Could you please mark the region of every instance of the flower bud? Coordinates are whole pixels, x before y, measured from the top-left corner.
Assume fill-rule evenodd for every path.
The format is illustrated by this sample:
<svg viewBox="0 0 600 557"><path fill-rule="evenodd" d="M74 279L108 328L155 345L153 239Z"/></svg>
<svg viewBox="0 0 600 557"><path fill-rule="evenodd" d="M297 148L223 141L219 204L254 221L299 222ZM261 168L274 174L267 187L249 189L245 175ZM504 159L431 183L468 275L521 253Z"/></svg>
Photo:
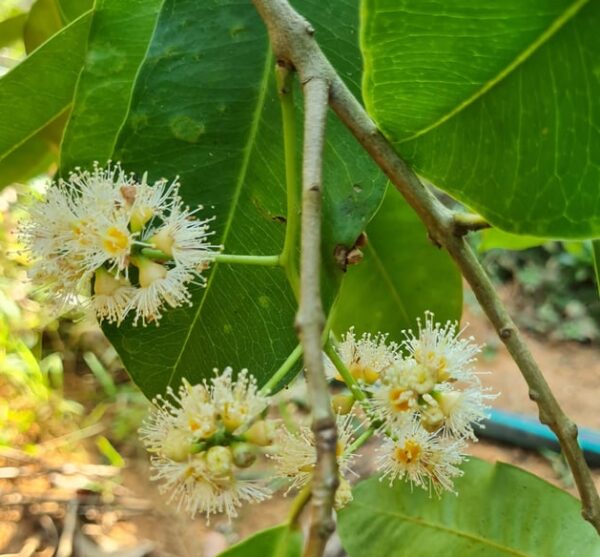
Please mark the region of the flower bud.
<svg viewBox="0 0 600 557"><path fill-rule="evenodd" d="M110 296L114 294L117 290L123 286L130 286L129 281L123 277L118 279L105 269L101 267L95 271L94 292L97 295L103 295Z"/></svg>
<svg viewBox="0 0 600 557"><path fill-rule="evenodd" d="M355 401L354 396L351 394L338 393L332 397L331 405L334 412L340 415L344 415L348 414L351 410Z"/></svg>
<svg viewBox="0 0 600 557"><path fill-rule="evenodd" d="M167 255L173 257L173 252L172 250L174 242L174 239L166 228L162 228L150 239L150 243L152 243L154 247L160 250Z"/></svg>
<svg viewBox="0 0 600 557"><path fill-rule="evenodd" d="M260 420L256 422L245 432L244 437L248 442L261 447L271 445L275 437L276 425L274 421L270 420Z"/></svg>
<svg viewBox="0 0 600 557"><path fill-rule="evenodd" d="M235 431L238 428L245 422L248 416L248 409L245 403L243 403L238 401L230 403L226 403L221 413L221 418L226 429L231 432Z"/></svg>
<svg viewBox="0 0 600 557"><path fill-rule="evenodd" d="M134 263L139 267L139 282L142 288L147 288L156 280L164 279L167 275L167 269L162 265L145 258L136 258Z"/></svg>
<svg viewBox="0 0 600 557"><path fill-rule="evenodd" d="M246 468L250 466L255 462L257 457L255 448L250 443L239 442L231 445L231 449L233 457L233 461L236 466L240 468Z"/></svg>
<svg viewBox="0 0 600 557"><path fill-rule="evenodd" d="M171 429L168 433L163 444L162 451L165 457L177 462L184 462L192 452L192 444L190 441L188 433L179 429Z"/></svg>
<svg viewBox="0 0 600 557"><path fill-rule="evenodd" d="M438 403L444 416L448 417L452 412L461 398L461 392L452 391L450 392L445 392L439 393L438 398Z"/></svg>
<svg viewBox="0 0 600 557"><path fill-rule="evenodd" d="M379 378L379 373L375 370L371 368L368 367L363 369L363 375L364 381L368 384L372 384L376 382Z"/></svg>
<svg viewBox="0 0 600 557"><path fill-rule="evenodd" d="M151 207L139 207L133 211L130 221L130 228L132 232L139 232L143 229L146 224L152 217L154 213Z"/></svg>
<svg viewBox="0 0 600 557"><path fill-rule="evenodd" d="M233 456L231 451L228 447L218 446L212 446L205 454L207 469L210 474L219 477L226 477L230 475L232 471L233 461Z"/></svg>

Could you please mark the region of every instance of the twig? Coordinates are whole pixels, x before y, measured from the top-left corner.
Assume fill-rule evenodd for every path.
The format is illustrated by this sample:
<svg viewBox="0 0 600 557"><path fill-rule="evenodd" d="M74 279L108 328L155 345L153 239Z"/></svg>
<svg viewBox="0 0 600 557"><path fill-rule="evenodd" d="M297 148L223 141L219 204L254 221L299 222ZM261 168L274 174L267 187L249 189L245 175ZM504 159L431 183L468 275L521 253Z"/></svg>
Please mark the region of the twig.
<svg viewBox="0 0 600 557"><path fill-rule="evenodd" d="M445 248L457 263L488 317L495 327L528 384L531 398L537 403L541 422L548 424L557 436L573 473L582 502L582 514L600 533L600 500L589 470L577 442L577 428L560 407L518 330L503 306L491 282L464 238L456 233L453 213L437 200L399 156L349 90L320 50L316 42L306 40L312 28L285 0L253 0L266 23L274 50L295 66L301 74L309 68L312 76L330 83L330 105L373 159L383 170L426 225L432 239Z"/></svg>
<svg viewBox="0 0 600 557"><path fill-rule="evenodd" d="M73 543L78 520L78 511L79 503L77 499L74 499L69 502L65 516L63 528L55 555L55 557L72 557L73 551Z"/></svg>
<svg viewBox="0 0 600 557"><path fill-rule="evenodd" d="M314 29L286 3L267 0L253 0L267 26L272 46L278 65L297 70L303 88L304 98L304 132L300 276L300 299L296 324L303 349L310 398L312 403L312 427L315 437L317 458L312 487L312 515L308 539L304 552L304 557L318 557L322 555L327 541L335 527L332 514L334 497L338 482L336 452L337 438L335 420L331 409L327 383L324 370L322 347L324 340L325 318L320 295L322 171L325 130L329 96L330 81L324 71L328 62L302 55L315 49ZM290 39L301 52L292 52Z"/></svg>
<svg viewBox="0 0 600 557"><path fill-rule="evenodd" d="M3 554L3 557L31 557L37 550L40 546L42 541L40 533L27 538L21 550L17 553Z"/></svg>
<svg viewBox="0 0 600 557"><path fill-rule="evenodd" d="M328 84L324 79L310 78L304 85L305 113L301 242L300 303L296 321L299 334L304 350L304 361L307 372L309 393L312 404L312 427L315 437L317 457L312 490L312 516L309 535L304 553L305 557L322 555L327 541L334 529L332 513L334 497L338 482L336 452L336 427L330 404L327 381L325 376L322 352L322 340L325 324L320 292L321 246L321 207L322 159L328 102Z"/></svg>

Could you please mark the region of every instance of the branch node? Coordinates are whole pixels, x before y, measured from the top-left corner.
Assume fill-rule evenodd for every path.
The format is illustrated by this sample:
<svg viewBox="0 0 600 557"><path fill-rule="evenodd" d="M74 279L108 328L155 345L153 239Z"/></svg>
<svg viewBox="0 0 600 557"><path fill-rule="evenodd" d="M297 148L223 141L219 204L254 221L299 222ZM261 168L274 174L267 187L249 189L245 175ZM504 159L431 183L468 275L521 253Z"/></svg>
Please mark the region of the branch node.
<svg viewBox="0 0 600 557"><path fill-rule="evenodd" d="M462 237L470 232L490 228L491 226L484 218L477 214L455 212L452 216L453 234L458 237Z"/></svg>
<svg viewBox="0 0 600 557"><path fill-rule="evenodd" d="M508 340L513 335L514 329L512 326L505 326L501 328L499 332L499 336L504 340Z"/></svg>
<svg viewBox="0 0 600 557"><path fill-rule="evenodd" d="M537 402L540 398L540 394L537 390L533 389L529 389L529 397L531 401Z"/></svg>

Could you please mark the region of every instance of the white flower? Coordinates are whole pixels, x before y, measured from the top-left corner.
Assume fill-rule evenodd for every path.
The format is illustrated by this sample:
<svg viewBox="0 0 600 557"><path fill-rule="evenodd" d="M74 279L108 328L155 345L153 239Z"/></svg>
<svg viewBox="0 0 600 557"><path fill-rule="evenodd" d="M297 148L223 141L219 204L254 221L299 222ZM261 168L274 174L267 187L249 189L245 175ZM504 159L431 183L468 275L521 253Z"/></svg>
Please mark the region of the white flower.
<svg viewBox="0 0 600 557"><path fill-rule="evenodd" d="M248 468L255 460L251 442L240 443L237 433L248 429L256 420L269 401L257 391L256 380L243 369L234 380L232 368L227 368L220 376L216 375L207 383L192 385L184 380L177 393L168 387L167 397L157 396L153 401L152 409L140 429L140 436L151 455L152 479L162 481L161 492L171 492L169 501L175 503L177 507L193 516L201 512L209 518L212 513L224 512L230 518L237 516L237 508L244 502L263 501L272 493L262 481L244 478L239 475L238 468ZM232 414L236 421L235 433L230 429Z"/></svg>
<svg viewBox="0 0 600 557"><path fill-rule="evenodd" d="M90 294L90 279L105 270L115 281L126 279L119 288L106 277L100 288L94 288L94 298L86 304L96 312L98 319L120 324L131 310L135 312L134 323L158 322L165 307L178 307L190 302L189 283L205 284L202 273L213 259L216 247L207 243L209 219L199 221L181 200L178 181L159 180L152 185L148 184L146 172L138 182L132 174L126 174L118 163L113 165L109 163L105 169L95 164L92 171L78 170L47 189L44 200L33 203L29 208L29 220L20 224L19 236L31 258L30 277L54 299L61 311ZM134 262L139 268L139 284L132 282L128 271ZM143 249L158 248L160 252L144 257ZM149 238L163 238L159 245L149 243ZM162 263L151 261L152 257L158 257Z"/></svg>
<svg viewBox="0 0 600 557"><path fill-rule="evenodd" d="M405 479L411 483L429 490L433 489L438 495L444 490L453 491L453 478L461 476L463 472L457 467L463 460L463 451L465 446L463 441L434 435L422 428L418 421L413 420L410 424L392 433L393 438L386 437L381 447L377 449L378 455L376 459L377 468L382 474L382 478L388 478L390 484L399 479Z"/></svg>
<svg viewBox="0 0 600 557"><path fill-rule="evenodd" d="M274 445L274 452L268 455L275 463L276 472L277 476L291 481L286 494L293 489L300 489L309 483L312 477L316 463L316 450L314 433L308 426L300 426L297 431L291 432L282 424L277 433ZM353 474L351 467L356 455L347 451L352 442L357 429L353 423L355 417L351 414L343 416L337 416L336 421L338 438L336 453L338 461L338 469L342 479L349 473Z"/></svg>
<svg viewBox="0 0 600 557"><path fill-rule="evenodd" d="M110 323L121 323L129 309L134 294L137 291L125 277L116 278L110 272L103 268L99 268L95 273L94 288L94 294L91 299L91 304L98 319L101 323L104 319Z"/></svg>
<svg viewBox="0 0 600 557"><path fill-rule="evenodd" d="M140 319L145 327L149 321L158 325L161 318L165 305L175 308L184 305L191 305L191 294L188 288L188 284L192 279L192 275L184 269L176 266L172 268L145 258L136 258L135 262L139 269L139 281L140 285L135 291L131 299L128 309L135 312L133 323L135 326Z"/></svg>
<svg viewBox="0 0 600 557"><path fill-rule="evenodd" d="M250 425L268 405L270 399L259 392L255 378L249 374L247 369L242 369L234 380L232 368L227 367L220 375L216 375L212 381L211 395L220 418L226 430L236 434L240 433Z"/></svg>
<svg viewBox="0 0 600 557"><path fill-rule="evenodd" d="M206 240L214 233L210 231L208 223L215 219L197 220L194 215L203 208L201 206L192 212L189 208L179 205L173 205L168 215L162 218L160 224L149 229L145 235L146 241L169 256L173 258L175 264L193 273L198 273L204 270L215 258L215 249L220 249L220 246L214 246Z"/></svg>
<svg viewBox="0 0 600 557"><path fill-rule="evenodd" d="M356 380L371 384L379 378L380 374L393 365L398 357L398 345L394 343L388 343L386 334L378 333L374 335L363 333L358 339L352 327L344 336L341 342L336 345L336 350L340 358L350 373ZM332 362L326 357L325 364L329 375L341 381L342 379Z"/></svg>
<svg viewBox="0 0 600 557"><path fill-rule="evenodd" d="M379 382L368 389L371 394L369 405L377 418L384 422L384 428L402 424L411 419L418 408L419 388L428 377L423 376L423 368L410 358L406 360L397 360L394 366L381 375Z"/></svg>
<svg viewBox="0 0 600 557"><path fill-rule="evenodd" d="M424 404L420 407L423 417L424 424L430 423L432 432L442 427L444 432L454 437L469 439L473 441L477 441L473 431L473 424L480 425L487 416L487 411L490 407L486 404L486 400L493 400L498 395L490 394L479 386L468 388L464 390L453 389L445 385L443 389L435 392L431 395L424 395Z"/></svg>
<svg viewBox="0 0 600 557"><path fill-rule="evenodd" d="M178 511L186 511L192 518L199 514L205 514L208 522L212 514L225 513L230 520L238 515L237 510L244 502L253 503L262 501L270 497L271 492L261 481L240 478L232 474L226 475L216 475L212 473L204 455L193 455L186 462L178 462L154 456L151 461L153 472L151 479L164 482L160 488L162 493L170 492L168 502L174 504Z"/></svg>
<svg viewBox="0 0 600 557"><path fill-rule="evenodd" d="M411 331L405 332L406 340L402 343L417 363L426 367L436 374L435 382L458 380L473 382L478 382L478 378L474 373L472 367L475 357L481 350L480 346L473 343L474 338L459 338L464 330L457 330L457 324L449 321L444 326L434 322L433 312L425 312L425 325L419 319L417 336Z"/></svg>

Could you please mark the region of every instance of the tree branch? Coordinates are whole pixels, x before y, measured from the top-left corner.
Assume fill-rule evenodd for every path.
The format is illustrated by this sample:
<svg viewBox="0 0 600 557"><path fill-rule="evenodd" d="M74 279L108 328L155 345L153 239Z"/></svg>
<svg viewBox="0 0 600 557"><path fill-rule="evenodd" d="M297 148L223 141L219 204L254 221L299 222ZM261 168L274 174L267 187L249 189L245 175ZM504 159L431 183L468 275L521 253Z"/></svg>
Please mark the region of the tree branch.
<svg viewBox="0 0 600 557"><path fill-rule="evenodd" d="M298 70L303 82L315 81L330 84L330 104L333 109L413 208L428 228L431 238L446 249L458 265L472 288L481 305L517 364L529 387L530 397L537 403L541 421L549 425L557 436L573 473L582 501L583 515L600 533L600 500L577 440L577 428L560 407L518 330L500 301L491 282L464 238L456 233L453 213L437 200L399 156L337 74L312 38L313 28L284 0L253 0L268 27L272 45L276 54Z"/></svg>
<svg viewBox="0 0 600 557"><path fill-rule="evenodd" d="M326 543L334 528L332 513L334 496L338 483L336 448L337 444L335 422L331 409L327 382L324 370L322 351L322 340L325 323L325 317L321 303L320 286L321 251L321 205L322 159L329 90L327 81L317 78L311 78L304 84L305 114L301 243L300 302L296 323L304 351L310 397L312 402L312 424L317 452L317 462L313 479L312 496L312 517L309 536L305 550L305 557L322 555Z"/></svg>
<svg viewBox="0 0 600 557"><path fill-rule="evenodd" d="M321 250L321 220L323 152L331 73L327 59L309 56L318 49L313 37L314 29L285 2L266 0L254 0L254 4L267 26L272 47L279 66L293 68L298 72L304 95L304 135L300 270L300 299L296 325L302 345L312 407L312 428L314 432L317 456L312 488L312 513L310 531L304 553L304 557L318 557L322 555L328 539L335 527L332 514L334 497L339 482L336 456L337 434L324 369L322 347L324 339L325 317L322 306L320 288Z"/></svg>

